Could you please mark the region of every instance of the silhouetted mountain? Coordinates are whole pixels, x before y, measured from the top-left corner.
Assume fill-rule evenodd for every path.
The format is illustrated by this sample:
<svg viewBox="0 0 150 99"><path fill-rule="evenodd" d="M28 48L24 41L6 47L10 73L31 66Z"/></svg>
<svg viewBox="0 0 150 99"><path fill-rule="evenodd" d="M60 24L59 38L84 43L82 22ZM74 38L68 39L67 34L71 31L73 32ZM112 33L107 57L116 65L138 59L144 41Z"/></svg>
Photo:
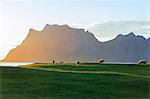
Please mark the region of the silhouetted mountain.
<svg viewBox="0 0 150 99"><path fill-rule="evenodd" d="M141 59L147 60L148 61L150 57L149 55L148 57L148 52L150 47L149 46L150 43L142 36L136 36L132 33L127 34L129 35L119 35L114 39L107 42L105 42L100 45L101 49L101 55L99 56L103 56L104 59L108 61L127 62L136 62Z"/></svg>
<svg viewBox="0 0 150 99"><path fill-rule="evenodd" d="M118 35L115 39L105 42L101 42L96 39L93 34L89 32L85 32L84 29L78 29L72 28L66 25L60 25L62 26L54 25L49 25L47 24L42 31L38 31L31 29L30 30L28 35L21 45L10 51L7 56L3 61L18 61L43 62L47 62L52 60L68 62L83 61L97 61L101 58L108 62L136 62L140 60L141 59L149 60L149 53L148 52L150 47L149 46L149 40L146 40L144 37L140 36L135 36L134 33L130 33L127 35Z"/></svg>

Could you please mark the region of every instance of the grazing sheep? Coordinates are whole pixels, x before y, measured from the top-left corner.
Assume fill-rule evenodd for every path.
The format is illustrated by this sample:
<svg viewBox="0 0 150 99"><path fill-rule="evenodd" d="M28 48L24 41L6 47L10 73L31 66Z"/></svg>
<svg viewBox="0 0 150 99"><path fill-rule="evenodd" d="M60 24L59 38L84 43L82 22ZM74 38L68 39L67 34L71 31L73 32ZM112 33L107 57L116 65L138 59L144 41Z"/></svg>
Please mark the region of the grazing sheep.
<svg viewBox="0 0 150 99"><path fill-rule="evenodd" d="M137 63L140 64L146 64L146 61L145 60L141 60Z"/></svg>
<svg viewBox="0 0 150 99"><path fill-rule="evenodd" d="M59 62L62 64L64 62Z"/></svg>
<svg viewBox="0 0 150 99"><path fill-rule="evenodd" d="M52 63L55 64L55 60L53 60Z"/></svg>
<svg viewBox="0 0 150 99"><path fill-rule="evenodd" d="M78 61L76 61L76 64L80 64L80 62Z"/></svg>
<svg viewBox="0 0 150 99"><path fill-rule="evenodd" d="M101 64L105 61L102 59L101 59L99 60L99 64Z"/></svg>

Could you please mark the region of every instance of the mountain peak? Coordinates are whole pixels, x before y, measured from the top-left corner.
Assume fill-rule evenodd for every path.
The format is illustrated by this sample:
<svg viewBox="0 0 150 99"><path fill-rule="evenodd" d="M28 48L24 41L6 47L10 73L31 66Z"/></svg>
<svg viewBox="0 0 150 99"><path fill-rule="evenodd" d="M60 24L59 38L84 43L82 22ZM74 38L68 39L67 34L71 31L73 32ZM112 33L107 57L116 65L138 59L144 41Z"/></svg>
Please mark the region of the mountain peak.
<svg viewBox="0 0 150 99"><path fill-rule="evenodd" d="M133 32L129 32L131 33L124 35L120 34L114 39L128 39L141 38L147 40L142 36L138 35L136 36Z"/></svg>
<svg viewBox="0 0 150 99"><path fill-rule="evenodd" d="M36 30L32 28L31 29L30 27L29 32L38 31Z"/></svg>
<svg viewBox="0 0 150 99"><path fill-rule="evenodd" d="M124 35L120 34L115 38L119 38L128 37L132 37L130 38L137 36L132 32L128 33L130 34Z"/></svg>
<svg viewBox="0 0 150 99"><path fill-rule="evenodd" d="M52 29L56 29L61 28L65 29L69 29L72 28L67 25L66 24L62 25L53 24L53 25L46 24L43 30L45 30L49 29L47 30Z"/></svg>
<svg viewBox="0 0 150 99"><path fill-rule="evenodd" d="M131 32L127 35L130 36L134 36L136 35L132 32Z"/></svg>
<svg viewBox="0 0 150 99"><path fill-rule="evenodd" d="M122 38L123 36L124 35L120 34L115 38Z"/></svg>
<svg viewBox="0 0 150 99"><path fill-rule="evenodd" d="M66 24L62 25L60 25L60 27L69 28L71 28Z"/></svg>

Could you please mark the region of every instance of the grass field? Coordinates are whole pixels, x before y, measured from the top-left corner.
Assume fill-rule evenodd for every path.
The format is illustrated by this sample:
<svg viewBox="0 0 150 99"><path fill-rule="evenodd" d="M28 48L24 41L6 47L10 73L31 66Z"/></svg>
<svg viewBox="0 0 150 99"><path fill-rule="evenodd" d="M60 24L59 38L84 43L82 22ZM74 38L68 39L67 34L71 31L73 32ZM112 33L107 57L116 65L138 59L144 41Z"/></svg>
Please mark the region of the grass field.
<svg viewBox="0 0 150 99"><path fill-rule="evenodd" d="M112 99L121 98L134 99L132 98L142 99L146 99L150 98L150 65L129 65L107 64L85 63L79 65L71 64L34 64L25 66L15 67L0 67L0 99L77 99L99 99L108 98Z"/></svg>

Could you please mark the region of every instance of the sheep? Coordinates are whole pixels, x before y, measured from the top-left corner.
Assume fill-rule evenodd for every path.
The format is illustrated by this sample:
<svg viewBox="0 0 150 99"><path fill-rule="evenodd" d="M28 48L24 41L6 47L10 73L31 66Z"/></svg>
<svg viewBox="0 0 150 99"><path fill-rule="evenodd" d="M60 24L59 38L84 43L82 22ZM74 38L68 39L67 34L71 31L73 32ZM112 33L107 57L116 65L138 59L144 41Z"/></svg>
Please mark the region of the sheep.
<svg viewBox="0 0 150 99"><path fill-rule="evenodd" d="M139 60L138 64L146 64L146 61L144 60Z"/></svg>
<svg viewBox="0 0 150 99"><path fill-rule="evenodd" d="M99 60L99 64L101 64L105 61L102 59L101 59Z"/></svg>

